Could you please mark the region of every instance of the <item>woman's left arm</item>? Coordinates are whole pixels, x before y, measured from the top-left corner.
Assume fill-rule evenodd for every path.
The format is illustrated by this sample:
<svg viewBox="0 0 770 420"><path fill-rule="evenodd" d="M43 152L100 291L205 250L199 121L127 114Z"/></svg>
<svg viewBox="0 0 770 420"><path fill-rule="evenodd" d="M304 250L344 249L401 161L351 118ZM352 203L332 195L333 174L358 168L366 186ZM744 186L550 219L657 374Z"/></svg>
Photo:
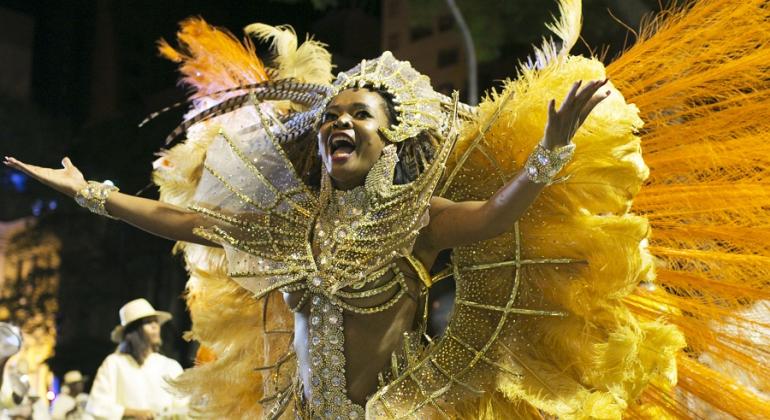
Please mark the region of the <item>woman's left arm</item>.
<svg viewBox="0 0 770 420"><path fill-rule="evenodd" d="M431 202L430 223L424 230L418 242L419 246L435 251L493 238L510 229L511 225L523 215L547 184L536 176L534 177L524 168L511 180L486 201L474 201L456 202L435 196ZM581 82L576 82L567 95L560 108L556 111L554 99L549 102L548 120L540 146L543 152L548 153L569 145L574 134L597 104L609 95L609 91L597 94L598 90L606 84L606 80L590 82L580 90Z"/></svg>

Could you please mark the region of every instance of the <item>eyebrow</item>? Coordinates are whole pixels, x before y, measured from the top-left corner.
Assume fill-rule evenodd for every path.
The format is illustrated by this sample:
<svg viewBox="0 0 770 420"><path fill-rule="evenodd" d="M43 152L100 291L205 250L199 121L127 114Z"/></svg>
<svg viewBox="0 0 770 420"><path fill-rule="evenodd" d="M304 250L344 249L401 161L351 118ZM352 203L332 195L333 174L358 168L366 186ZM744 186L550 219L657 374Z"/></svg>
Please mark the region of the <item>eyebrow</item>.
<svg viewBox="0 0 770 420"><path fill-rule="evenodd" d="M352 104L351 103L351 107L355 109L359 109L363 108L368 110L371 109L371 106L365 103L360 102L356 102ZM338 105L327 106L326 110L335 110L340 108L342 106Z"/></svg>

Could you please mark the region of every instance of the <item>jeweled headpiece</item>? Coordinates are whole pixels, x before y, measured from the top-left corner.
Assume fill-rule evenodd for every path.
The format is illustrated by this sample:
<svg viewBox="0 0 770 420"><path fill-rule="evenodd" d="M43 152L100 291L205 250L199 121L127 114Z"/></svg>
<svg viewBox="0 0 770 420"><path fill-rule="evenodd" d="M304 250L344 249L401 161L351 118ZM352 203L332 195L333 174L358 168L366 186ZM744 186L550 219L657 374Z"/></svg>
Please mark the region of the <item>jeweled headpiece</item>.
<svg viewBox="0 0 770 420"><path fill-rule="evenodd" d="M329 101L340 92L349 88L369 86L389 92L393 96L396 124L380 130L390 142L397 143L417 136L424 131L431 131L442 137L454 123L450 119L456 109L461 118L475 113L476 109L458 102L454 99L434 91L429 78L415 70L409 62L396 60L390 52L386 51L376 59L363 61L349 71L339 73L332 85L299 82L294 79L281 79L237 86L213 93L219 95L234 92L242 92L198 113L178 126L167 138L167 144L177 138L192 125L244 106L249 106L258 101L269 100L287 100L306 106L307 110L294 113L282 123L284 130L275 136L279 143L286 143L301 137L315 127ZM179 103L150 116L142 124L171 108L183 104Z"/></svg>
<svg viewBox="0 0 770 420"><path fill-rule="evenodd" d="M390 51L386 51L376 59L363 61L349 71L339 73L333 84L333 96L346 89L358 87L371 86L375 88L382 89L392 94L396 112L396 123L392 126L381 130L388 140L395 143L414 137L426 130L438 132L446 122L447 115L441 103L448 105L452 104L452 99L434 91L428 77L415 70L409 62L396 60Z"/></svg>

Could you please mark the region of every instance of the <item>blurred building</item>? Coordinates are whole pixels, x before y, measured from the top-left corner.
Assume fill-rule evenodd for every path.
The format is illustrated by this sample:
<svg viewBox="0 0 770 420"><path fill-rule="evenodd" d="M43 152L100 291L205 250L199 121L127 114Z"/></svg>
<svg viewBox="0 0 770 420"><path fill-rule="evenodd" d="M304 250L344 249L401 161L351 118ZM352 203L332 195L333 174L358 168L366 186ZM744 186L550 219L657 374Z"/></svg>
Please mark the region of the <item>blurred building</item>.
<svg viewBox="0 0 770 420"><path fill-rule="evenodd" d="M415 23L410 16L409 0L382 0L382 27L380 39L381 50L390 50L398 59L410 61L417 70L429 76L434 87L438 91L449 95L454 90L460 90L462 95L466 91L467 70L462 39L456 28L455 21L449 10L442 4L442 9L437 10L434 17L425 22Z"/></svg>
<svg viewBox="0 0 770 420"><path fill-rule="evenodd" d="M0 94L23 100L29 99L31 92L31 82L34 33L35 27L33 18L27 14L0 7L0 62L3 68L0 72Z"/></svg>
<svg viewBox="0 0 770 420"><path fill-rule="evenodd" d="M55 317L58 310L57 296L59 285L59 274L61 242L55 235L35 228L35 219L26 218L10 222L0 223L0 321L13 323L21 328L24 341L21 352L10 362L17 371L27 375L33 390L33 395L48 396L52 387L53 377L46 361L53 356L56 339Z"/></svg>
<svg viewBox="0 0 770 420"><path fill-rule="evenodd" d="M334 72L343 71L353 67L363 59L376 56L382 49L380 41L380 35L382 23L373 10L367 10L363 8L348 8L346 9L334 9L324 12L323 16L312 25L309 30L313 37L325 43L332 54L332 62L335 66Z"/></svg>
<svg viewBox="0 0 770 420"><path fill-rule="evenodd" d="M327 44L332 53L336 71L343 71L351 68L363 59L373 58L389 49L397 59L410 61L415 68L430 77L433 85L440 92L449 94L454 90L460 90L464 94L467 76L467 70L462 39L455 26L454 18L444 4L432 17L418 22L410 16L410 0L385 0L373 5L368 4L358 7L331 9L312 25L310 32L318 39Z"/></svg>

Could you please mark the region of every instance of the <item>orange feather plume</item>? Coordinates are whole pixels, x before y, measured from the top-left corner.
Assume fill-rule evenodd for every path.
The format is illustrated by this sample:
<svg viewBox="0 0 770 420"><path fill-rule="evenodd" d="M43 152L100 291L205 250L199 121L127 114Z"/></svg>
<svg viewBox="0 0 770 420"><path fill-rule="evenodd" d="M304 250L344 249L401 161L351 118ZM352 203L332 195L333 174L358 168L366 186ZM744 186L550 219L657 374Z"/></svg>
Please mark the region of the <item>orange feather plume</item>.
<svg viewBox="0 0 770 420"><path fill-rule="evenodd" d="M225 89L269 80L261 59L257 57L254 46L250 39L245 37L242 43L229 31L211 26L200 18L189 18L181 23L177 36L179 47L175 48L162 38L158 43L159 55L181 64L179 69L183 76L181 81L195 90L194 96L201 96Z"/></svg>

